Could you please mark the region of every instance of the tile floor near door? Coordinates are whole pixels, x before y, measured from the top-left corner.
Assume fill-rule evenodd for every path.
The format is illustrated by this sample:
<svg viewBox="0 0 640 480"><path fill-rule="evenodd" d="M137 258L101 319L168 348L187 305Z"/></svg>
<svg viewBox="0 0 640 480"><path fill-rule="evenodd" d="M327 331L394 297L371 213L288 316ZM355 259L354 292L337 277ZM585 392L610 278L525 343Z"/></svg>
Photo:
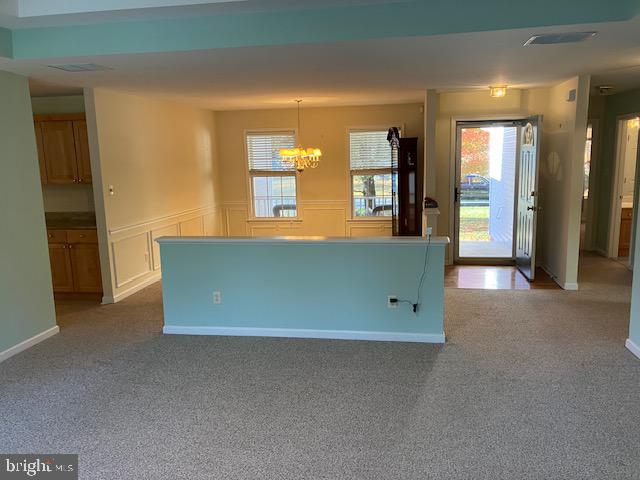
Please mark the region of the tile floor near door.
<svg viewBox="0 0 640 480"><path fill-rule="evenodd" d="M446 289L446 345L440 346L422 344L291 339L176 336L162 335L161 285L156 284L114 306L68 303L58 305L60 334L0 364L0 452L78 452L81 479L211 479L344 480L505 479L624 480L640 478L640 360L624 348L629 320L630 272L619 264L590 256L581 263L580 291Z"/></svg>

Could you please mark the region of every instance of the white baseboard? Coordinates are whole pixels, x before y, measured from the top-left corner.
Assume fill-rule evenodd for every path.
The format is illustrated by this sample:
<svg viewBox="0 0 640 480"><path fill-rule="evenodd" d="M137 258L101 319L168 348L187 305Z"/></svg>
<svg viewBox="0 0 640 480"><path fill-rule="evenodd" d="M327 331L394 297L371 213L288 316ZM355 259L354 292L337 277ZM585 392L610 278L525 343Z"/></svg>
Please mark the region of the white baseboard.
<svg viewBox="0 0 640 480"><path fill-rule="evenodd" d="M156 272L139 283L113 296L102 296L102 304L111 304L116 303L134 294L152 284L155 283L161 279L161 272Z"/></svg>
<svg viewBox="0 0 640 480"><path fill-rule="evenodd" d="M640 346L634 343L631 339L627 339L625 343L626 348L632 352L636 357L640 358Z"/></svg>
<svg viewBox="0 0 640 480"><path fill-rule="evenodd" d="M577 291L578 289L578 283L565 283L560 285L564 290Z"/></svg>
<svg viewBox="0 0 640 480"><path fill-rule="evenodd" d="M229 336L283 337L288 338L340 339L346 340L394 341L399 342L434 343L440 344L445 343L445 334L429 334L405 332L387 332L365 331L296 329L274 328L230 327L188 326L178 326L164 325L163 334L196 335Z"/></svg>
<svg viewBox="0 0 640 480"><path fill-rule="evenodd" d="M56 325L28 339L23 341L12 347L1 352L0 353L0 362L1 362L31 347L56 334L59 333L59 327Z"/></svg>

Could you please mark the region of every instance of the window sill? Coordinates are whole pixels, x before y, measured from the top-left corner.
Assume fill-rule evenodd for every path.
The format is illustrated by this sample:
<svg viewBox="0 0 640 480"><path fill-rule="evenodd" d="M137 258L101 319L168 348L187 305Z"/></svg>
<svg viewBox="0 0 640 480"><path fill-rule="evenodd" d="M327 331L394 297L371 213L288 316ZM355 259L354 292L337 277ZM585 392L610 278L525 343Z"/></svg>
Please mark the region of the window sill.
<svg viewBox="0 0 640 480"><path fill-rule="evenodd" d="M292 217L288 218L284 217L264 218L257 217L255 218L250 218L245 221L248 223L288 223L300 223L304 220L299 217Z"/></svg>

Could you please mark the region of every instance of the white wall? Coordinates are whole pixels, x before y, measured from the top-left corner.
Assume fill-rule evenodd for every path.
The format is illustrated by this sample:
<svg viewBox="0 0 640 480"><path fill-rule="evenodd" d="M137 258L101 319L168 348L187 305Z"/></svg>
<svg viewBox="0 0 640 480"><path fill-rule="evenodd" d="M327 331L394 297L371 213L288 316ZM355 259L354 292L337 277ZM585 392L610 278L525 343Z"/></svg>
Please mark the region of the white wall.
<svg viewBox="0 0 640 480"><path fill-rule="evenodd" d="M316 146L322 150L323 156L318 168L304 171L298 178L298 192L299 218L292 220L251 219L247 162L245 150L245 131L265 129L296 129L296 110L292 109L216 112L221 174L224 181L222 185L225 234L231 235L254 235L258 236L287 235L368 236L391 235L391 219L387 218L352 219L348 140L348 128L377 127L386 129L391 126L402 126L404 136L419 137L419 158L422 154L423 119L422 104L402 104L349 107L303 108L301 119L302 136L299 140L301 144Z"/></svg>
<svg viewBox="0 0 640 480"><path fill-rule="evenodd" d="M586 139L586 131L590 81L589 76L579 76L566 81L549 89L545 102L541 103L531 98L530 109L543 112L539 186L541 211L538 216L538 249L541 259L540 263L565 289L577 289L583 174L584 147ZM575 102L568 101L569 92L575 89L577 96Z"/></svg>
<svg viewBox="0 0 640 480"><path fill-rule="evenodd" d="M0 238L0 361L28 346L30 340L35 341L57 332L42 199L40 192L40 178L27 78L0 71L0 158L2 166L0 177L0 223L2 227Z"/></svg>
<svg viewBox="0 0 640 480"><path fill-rule="evenodd" d="M98 89L85 91L98 229L106 248L101 253L105 302L116 301L160 278L159 249L153 239L165 235L215 235L220 233L220 213L217 206L220 200L219 176L217 172L215 114L210 111L193 108L167 101Z"/></svg>

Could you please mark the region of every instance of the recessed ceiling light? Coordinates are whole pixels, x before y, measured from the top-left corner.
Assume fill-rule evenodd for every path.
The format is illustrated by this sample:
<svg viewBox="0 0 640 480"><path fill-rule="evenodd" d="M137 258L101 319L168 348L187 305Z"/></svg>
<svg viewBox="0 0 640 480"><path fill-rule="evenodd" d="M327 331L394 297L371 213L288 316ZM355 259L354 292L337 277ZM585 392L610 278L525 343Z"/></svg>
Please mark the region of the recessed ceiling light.
<svg viewBox="0 0 640 480"><path fill-rule="evenodd" d="M68 72L78 72L95 71L112 70L112 68L100 65L93 63L79 63L77 64L69 64L51 65L47 65L51 68L62 70Z"/></svg>
<svg viewBox="0 0 640 480"><path fill-rule="evenodd" d="M535 35L528 39L524 44L524 46L535 45L544 45L581 42L590 39L597 35L597 31L588 31L586 32L577 32L555 33Z"/></svg>
<svg viewBox="0 0 640 480"><path fill-rule="evenodd" d="M507 87L506 85L502 85L500 86L491 86L489 87L490 91L490 96L494 98L501 98L506 96L507 92Z"/></svg>

